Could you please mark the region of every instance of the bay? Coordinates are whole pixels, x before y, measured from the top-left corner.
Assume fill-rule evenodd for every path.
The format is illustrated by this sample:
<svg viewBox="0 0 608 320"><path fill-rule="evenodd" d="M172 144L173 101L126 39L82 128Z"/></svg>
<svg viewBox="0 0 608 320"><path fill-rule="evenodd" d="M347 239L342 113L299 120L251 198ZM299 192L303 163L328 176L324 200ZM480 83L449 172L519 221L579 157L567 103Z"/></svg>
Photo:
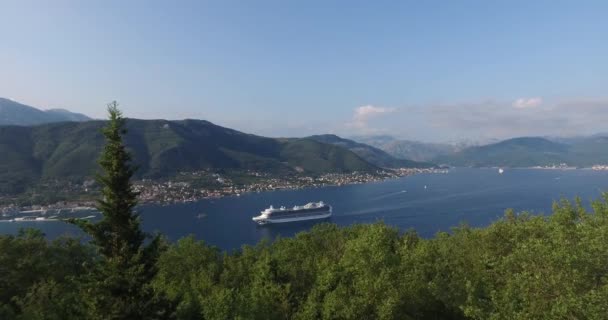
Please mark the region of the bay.
<svg viewBox="0 0 608 320"><path fill-rule="evenodd" d="M495 169L454 168L445 174L423 174L375 183L296 190L255 193L217 199L206 199L195 202L166 205L143 205L137 208L142 216L144 230L162 232L172 241L191 234L197 238L226 250L236 249L245 244L254 244L264 238L289 237L298 232L307 230L320 221L258 226L250 219L269 205L280 206L300 205L313 201L323 201L333 206L333 216L327 221L342 226L380 221L403 230L414 229L423 237L430 237L439 231L447 231L462 223L477 227L485 226L499 219L507 208L539 214L550 213L553 201L580 196L588 206L589 201L600 197L602 191L608 191L608 171L576 170L508 169L502 175ZM50 239L65 234L75 236L82 234L74 227L58 221L35 222L0 223L0 234L16 234L20 228L31 227L41 229Z"/></svg>

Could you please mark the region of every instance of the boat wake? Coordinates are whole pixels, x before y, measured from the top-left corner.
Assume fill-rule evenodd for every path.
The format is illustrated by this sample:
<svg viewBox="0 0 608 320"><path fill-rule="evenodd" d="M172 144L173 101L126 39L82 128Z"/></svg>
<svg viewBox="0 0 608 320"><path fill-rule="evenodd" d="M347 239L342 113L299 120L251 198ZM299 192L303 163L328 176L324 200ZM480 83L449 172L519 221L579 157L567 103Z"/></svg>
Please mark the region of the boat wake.
<svg viewBox="0 0 608 320"><path fill-rule="evenodd" d="M400 195L408 192L406 191L408 190L400 190L402 191L392 192L375 197L370 200L376 201L374 200L379 200L395 196Z"/></svg>

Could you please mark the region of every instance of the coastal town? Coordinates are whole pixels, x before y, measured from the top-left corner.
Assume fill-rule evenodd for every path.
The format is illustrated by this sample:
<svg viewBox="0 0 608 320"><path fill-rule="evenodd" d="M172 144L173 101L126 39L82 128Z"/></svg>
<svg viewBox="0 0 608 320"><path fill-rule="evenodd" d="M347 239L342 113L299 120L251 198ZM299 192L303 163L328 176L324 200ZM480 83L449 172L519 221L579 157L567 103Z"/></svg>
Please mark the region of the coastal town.
<svg viewBox="0 0 608 320"><path fill-rule="evenodd" d="M428 173L446 173L448 169L426 168L402 168L398 169L386 169L373 172L329 173L317 175L292 174L284 175L279 175L250 170L236 173L221 173L210 171L182 172L173 179L167 180L159 180L143 179L134 181L133 188L138 194L140 204L166 204L192 202L204 199L232 196L240 196L247 193L280 190L289 190L368 183L398 178L415 174ZM93 180L85 180L82 184L68 183L62 186L58 181L52 186L59 189L64 188L62 192L78 195L78 201L60 201L53 203L44 203L21 205L13 202L0 207L0 217L7 218L20 214L41 214L45 215L78 210L91 210L95 205L95 198L99 193Z"/></svg>
<svg viewBox="0 0 608 320"><path fill-rule="evenodd" d="M246 193L279 190L289 190L366 183L392 179L420 173L445 173L447 169L435 169L403 168L394 170L382 170L374 173L364 172L340 173L328 173L317 176L295 175L278 176L254 171L248 171L250 183L238 183L229 177L214 173L210 173L216 182L215 186L198 188L192 183L185 181L168 181L164 182L144 181L139 181L134 184L134 188L139 194L139 198L142 203L165 203L188 202L206 198L217 198L227 196L240 196ZM200 171L189 175L200 175Z"/></svg>

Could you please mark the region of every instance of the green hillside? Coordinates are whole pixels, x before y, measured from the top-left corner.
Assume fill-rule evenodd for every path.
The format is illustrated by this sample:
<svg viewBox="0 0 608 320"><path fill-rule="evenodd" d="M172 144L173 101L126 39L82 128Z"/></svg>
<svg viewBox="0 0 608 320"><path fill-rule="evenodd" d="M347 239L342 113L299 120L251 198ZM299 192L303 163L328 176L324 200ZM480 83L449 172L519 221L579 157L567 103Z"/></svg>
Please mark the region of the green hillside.
<svg viewBox="0 0 608 320"><path fill-rule="evenodd" d="M324 143L331 144L348 149L367 161L379 167L390 168L425 168L434 166L433 164L425 162L419 162L406 159L399 159L394 157L382 150L369 145L342 138L338 136L329 134L323 135L315 135L308 138Z"/></svg>
<svg viewBox="0 0 608 320"><path fill-rule="evenodd" d="M306 139L276 139L247 134L199 120L170 121L162 120L144 120L128 119L127 124L128 132L125 142L134 155L134 162L139 164L138 176L150 178L170 177L178 172L208 169L248 169L279 173L301 171L312 174L332 172L372 171L378 169L345 148ZM10 126L0 127L0 181L0 192L5 193L21 192L26 187L42 179L68 179L89 177L98 169L96 161L103 145L101 130L105 121L92 121L79 123L59 123L28 127Z"/></svg>

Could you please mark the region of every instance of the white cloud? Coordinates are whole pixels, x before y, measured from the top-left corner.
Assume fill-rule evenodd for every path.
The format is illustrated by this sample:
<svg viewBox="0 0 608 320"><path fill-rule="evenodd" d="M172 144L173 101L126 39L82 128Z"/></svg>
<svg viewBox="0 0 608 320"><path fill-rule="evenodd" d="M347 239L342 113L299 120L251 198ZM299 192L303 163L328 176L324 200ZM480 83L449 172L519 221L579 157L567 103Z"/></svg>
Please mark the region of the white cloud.
<svg viewBox="0 0 608 320"><path fill-rule="evenodd" d="M607 131L605 125L608 121L608 98L599 97L594 99L564 99L521 98L515 101L488 100L464 103L434 104L400 106L396 108L365 106L356 108L349 123L338 130L341 135L380 134L388 134L408 139L439 142L468 140L485 141L523 136L566 136L585 135ZM523 117L522 110L526 111Z"/></svg>
<svg viewBox="0 0 608 320"><path fill-rule="evenodd" d="M544 101L540 103L523 103L527 111L524 118L517 108L511 108L506 104L499 101L478 103L432 106L425 106L428 123L437 127L437 136L449 137L449 134L470 138L502 139L520 136L565 136L586 135L606 131L605 126L608 121L608 98L590 99L580 99Z"/></svg>
<svg viewBox="0 0 608 320"><path fill-rule="evenodd" d="M512 105L513 107L521 109L528 108L534 108L540 106L544 100L540 97L533 97L531 98L520 98L514 101Z"/></svg>
<svg viewBox="0 0 608 320"><path fill-rule="evenodd" d="M394 113L397 109L393 108L379 107L371 105L365 105L355 108L353 117L352 122L348 123L347 126L356 128L361 129L368 129L368 123L372 118L376 118L386 114Z"/></svg>
<svg viewBox="0 0 608 320"><path fill-rule="evenodd" d="M371 118L380 115L394 112L396 108L390 108L378 107L371 105L364 105L366 106L361 106L355 109L354 120L357 121L366 121Z"/></svg>

